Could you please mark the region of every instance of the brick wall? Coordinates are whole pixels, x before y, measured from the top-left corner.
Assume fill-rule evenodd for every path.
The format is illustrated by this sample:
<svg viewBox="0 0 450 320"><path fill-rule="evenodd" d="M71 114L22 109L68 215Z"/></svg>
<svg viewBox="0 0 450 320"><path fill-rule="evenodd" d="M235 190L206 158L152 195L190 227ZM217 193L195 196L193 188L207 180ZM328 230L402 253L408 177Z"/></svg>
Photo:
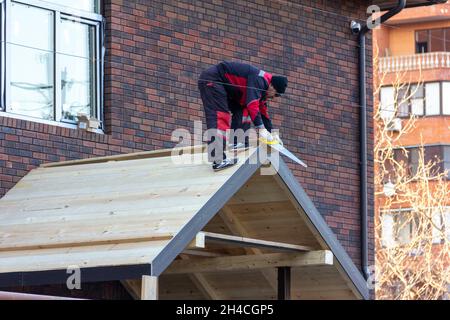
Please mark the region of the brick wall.
<svg viewBox="0 0 450 320"><path fill-rule="evenodd" d="M307 170L290 164L291 168L356 264L360 265L359 170L358 44L357 38L350 33L349 27L351 19L365 17L367 2L354 0L328 1L297 0L293 1L238 0L190 1L105 0L104 13L107 20L107 53L105 91L105 108L106 134L102 135L0 117L0 196L4 194L28 171L41 163L171 147L175 144L170 141L172 131L177 128L193 129L192 121L202 119L201 102L197 88L197 77L203 69L224 59L233 59L251 63L269 72L288 76L290 81L287 94L270 109L275 126L280 128L283 140L291 151L297 154L310 165ZM369 102L369 144L368 149L372 151L372 104ZM371 82L371 50L367 50L369 85ZM369 164L369 183L371 186L373 166ZM372 187L369 186L370 209L372 206ZM370 152L369 163L374 158Z"/></svg>

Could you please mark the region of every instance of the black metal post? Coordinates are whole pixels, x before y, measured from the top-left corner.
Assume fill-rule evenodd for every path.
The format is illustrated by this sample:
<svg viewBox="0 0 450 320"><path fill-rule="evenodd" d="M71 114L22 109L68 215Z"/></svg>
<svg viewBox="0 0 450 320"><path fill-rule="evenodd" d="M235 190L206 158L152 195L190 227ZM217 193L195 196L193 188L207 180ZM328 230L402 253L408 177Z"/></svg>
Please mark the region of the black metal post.
<svg viewBox="0 0 450 320"><path fill-rule="evenodd" d="M278 300L290 300L291 298L291 268L289 267L279 267L278 270Z"/></svg>

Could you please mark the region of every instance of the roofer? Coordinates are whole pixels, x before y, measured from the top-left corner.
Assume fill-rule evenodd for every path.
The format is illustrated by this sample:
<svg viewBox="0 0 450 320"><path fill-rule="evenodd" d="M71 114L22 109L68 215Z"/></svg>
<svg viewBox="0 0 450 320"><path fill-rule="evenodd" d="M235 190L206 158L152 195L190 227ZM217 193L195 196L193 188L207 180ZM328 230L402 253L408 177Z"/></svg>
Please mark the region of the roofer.
<svg viewBox="0 0 450 320"><path fill-rule="evenodd" d="M214 133L208 142L208 160L213 163L213 170L218 171L237 164L237 158L228 159L224 152L227 145L227 129L242 129L246 132L253 123L260 137L268 141L280 138L272 136L272 124L268 112L267 101L280 96L285 92L288 82L287 78L283 76L275 76L248 64L224 61L203 71L198 82L200 92L206 118L207 129L213 129ZM237 141L232 141L237 148Z"/></svg>

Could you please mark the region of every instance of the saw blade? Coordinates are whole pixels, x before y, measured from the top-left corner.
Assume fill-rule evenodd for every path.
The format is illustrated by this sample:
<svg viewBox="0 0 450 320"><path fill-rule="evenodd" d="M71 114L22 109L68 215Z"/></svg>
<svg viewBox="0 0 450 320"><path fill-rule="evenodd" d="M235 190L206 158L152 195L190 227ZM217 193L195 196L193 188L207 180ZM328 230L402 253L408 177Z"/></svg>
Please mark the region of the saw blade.
<svg viewBox="0 0 450 320"><path fill-rule="evenodd" d="M279 144L268 144L270 147L276 150L282 154L286 156L295 162L305 167L306 168L308 167L306 163L305 163L297 157L287 149L283 146Z"/></svg>

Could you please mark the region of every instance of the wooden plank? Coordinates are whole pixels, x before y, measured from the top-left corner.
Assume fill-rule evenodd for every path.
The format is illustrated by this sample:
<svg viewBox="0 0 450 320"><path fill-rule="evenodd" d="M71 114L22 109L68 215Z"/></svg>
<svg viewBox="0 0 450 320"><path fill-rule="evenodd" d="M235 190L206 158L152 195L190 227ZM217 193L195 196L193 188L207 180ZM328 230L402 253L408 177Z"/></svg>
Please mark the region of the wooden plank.
<svg viewBox="0 0 450 320"><path fill-rule="evenodd" d="M205 238L205 234L201 232L199 233L198 233L193 241L188 245L187 249L205 248L206 244Z"/></svg>
<svg viewBox="0 0 450 320"><path fill-rule="evenodd" d="M202 257L216 257L229 256L226 254L208 251L200 250L195 250L187 249L183 251L183 253L184 255Z"/></svg>
<svg viewBox="0 0 450 320"><path fill-rule="evenodd" d="M151 206L143 199L132 201L133 205L127 204L125 198L123 201L115 202L106 200L104 206L97 203L73 204L73 206L61 204L53 208L47 205L47 209L37 207L26 211L11 212L0 214L1 226L11 226L11 229L18 226L36 224L37 227L40 224L62 223L65 224L83 220L87 222L105 220L128 218L132 221L135 219L150 219L163 217L169 219L181 219L198 211L199 207L199 203L188 203L177 206L164 205L164 201L154 200L154 206Z"/></svg>
<svg viewBox="0 0 450 320"><path fill-rule="evenodd" d="M135 172L131 175L118 174L114 177L106 173L96 175L89 179L82 177L75 179L64 177L56 181L47 181L43 180L30 182L20 181L4 198L4 200L15 200L37 198L46 198L51 199L50 195L56 197L79 195L89 195L93 193L100 194L112 194L127 190L126 186L130 186L128 192L138 192L146 189L155 190L162 188L172 189L176 188L194 186L199 189L206 184L211 185L222 185L230 176L222 175L213 176L208 167L208 173L192 172L184 170L177 171L173 170L159 176L152 175L141 172ZM230 173L234 172L230 168ZM117 184L120 179L121 183Z"/></svg>
<svg viewBox="0 0 450 320"><path fill-rule="evenodd" d="M241 189L228 203L228 205L235 205L237 206L245 204L259 204L267 202L281 202L289 200L287 196L284 192L278 192L277 187L274 188L274 183L265 181L259 185L256 181L255 183L258 187L251 185L245 189ZM257 188L260 187L260 189Z"/></svg>
<svg viewBox="0 0 450 320"><path fill-rule="evenodd" d="M175 208L195 205L202 206L220 186L215 184L206 184L202 186L189 186L158 190L147 190L144 186L141 190L131 191L117 191L105 194L92 192L83 196L79 195L53 198L50 195L41 199L39 201L23 199L12 201L4 200L0 201L0 216L4 222L7 219L12 219L20 213L19 217L26 213L32 216L34 212L35 216L51 215L57 211L61 212L88 213L94 213L103 208L110 211L135 209L133 210L160 208L162 210L171 206ZM129 205L133 202L133 206Z"/></svg>
<svg viewBox="0 0 450 320"><path fill-rule="evenodd" d="M199 238L205 242L212 243L216 243L230 245L235 245L245 247L252 247L268 249L279 251L290 252L299 252L312 251L313 249L312 247L296 245L285 243L256 239L222 234L207 232L198 233Z"/></svg>
<svg viewBox="0 0 450 320"><path fill-rule="evenodd" d="M184 154L191 154L206 153L206 145L196 145L194 146L176 148L164 149L149 151L137 152L133 153L99 157L84 159L70 160L61 162L53 163L46 163L41 165L40 167L45 168L63 167L68 166L73 166L87 164L91 164L102 163L112 161L116 162L123 161L144 159L148 159L165 157L169 157L173 155ZM249 149L254 151L254 148Z"/></svg>
<svg viewBox="0 0 450 320"><path fill-rule="evenodd" d="M150 160L128 161L117 164L104 163L95 165L86 165L70 167L57 168L35 169L30 172L30 174L23 178L23 181L28 182L47 179L53 181L66 177L73 179L82 178L90 178L97 175L104 175L107 173L112 176L131 174L137 172L145 173L151 176L161 176L161 173L166 173L171 170L177 171L181 171L185 170L187 174L189 171L187 169L201 173L206 174L211 171L211 167L204 163L196 162L181 165L176 163L176 159L164 158L154 160Z"/></svg>
<svg viewBox="0 0 450 320"><path fill-rule="evenodd" d="M159 292L158 277L150 276L146 275L142 277L141 292L141 300L158 300L159 298Z"/></svg>
<svg viewBox="0 0 450 320"><path fill-rule="evenodd" d="M165 272L165 274L207 273L210 272L224 272L242 270L253 270L286 266L295 267L309 267L333 265L333 256L330 251L324 250L322 251L315 251L300 253L277 253L257 255L234 256L213 258L197 259L194 261L184 261L180 260L174 261L170 267Z"/></svg>
<svg viewBox="0 0 450 320"><path fill-rule="evenodd" d="M0 249L7 249L24 250L30 248L59 247L67 245L78 245L95 244L117 242L133 242L145 240L162 239L171 238L188 219L188 216L184 219L176 220L165 219L165 220L152 219L147 221L144 219L134 221L130 223L108 223L108 221L102 221L93 225L86 222L81 222L75 225L59 224L49 225L49 230L45 230L45 224L37 225L26 225L22 226L22 230L18 227L11 231L6 227L0 227Z"/></svg>
<svg viewBox="0 0 450 320"><path fill-rule="evenodd" d="M150 241L138 244L119 244L101 245L81 247L34 250L5 252L0 252L0 273L25 272L52 270L64 270L71 266L78 266L81 268L86 268L104 266L110 267L114 266L129 265L150 264L157 255L169 241Z"/></svg>
<svg viewBox="0 0 450 320"><path fill-rule="evenodd" d="M157 157L165 157L169 156L174 152L180 152L203 153L206 149L206 145L197 145L197 146L178 148L165 149L150 151L139 152L128 154L124 154L108 156L85 159L64 161L64 162L42 164L41 167L45 168L54 167L69 166L85 164L98 163L106 162L111 161L124 161L131 160L152 158Z"/></svg>

